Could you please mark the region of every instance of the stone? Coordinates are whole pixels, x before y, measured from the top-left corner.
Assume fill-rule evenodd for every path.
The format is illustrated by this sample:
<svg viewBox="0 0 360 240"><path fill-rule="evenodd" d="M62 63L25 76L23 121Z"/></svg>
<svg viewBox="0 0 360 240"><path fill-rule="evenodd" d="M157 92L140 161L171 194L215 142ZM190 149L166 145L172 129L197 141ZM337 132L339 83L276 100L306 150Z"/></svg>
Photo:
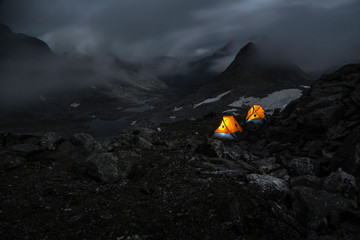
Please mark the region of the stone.
<svg viewBox="0 0 360 240"><path fill-rule="evenodd" d="M260 171L265 173L269 173L275 170L280 167L280 166L281 165L276 163L276 158L274 157L268 157L270 158L266 158L253 161L253 163Z"/></svg>
<svg viewBox="0 0 360 240"><path fill-rule="evenodd" d="M4 132L0 132L0 146L4 146L5 144L6 137L7 133Z"/></svg>
<svg viewBox="0 0 360 240"><path fill-rule="evenodd" d="M274 201L270 200L269 199L269 204L272 211L275 215L287 224L292 228L299 232L302 236L305 236L307 232L304 226L303 226L295 219L285 211L286 210Z"/></svg>
<svg viewBox="0 0 360 240"><path fill-rule="evenodd" d="M328 222L326 218L325 217L317 220L310 221L307 225L308 228L317 232L317 233L324 234L325 234L328 228Z"/></svg>
<svg viewBox="0 0 360 240"><path fill-rule="evenodd" d="M351 98L355 103L356 104L359 106L360 106L360 84L358 84L354 89L351 94Z"/></svg>
<svg viewBox="0 0 360 240"><path fill-rule="evenodd" d="M209 144L212 151L215 152L216 156L219 157L223 157L226 150L225 151L225 147L222 141L220 140L210 138L208 141L208 145Z"/></svg>
<svg viewBox="0 0 360 240"><path fill-rule="evenodd" d="M319 177L310 175L300 175L302 176L297 176L290 179L290 182L291 186L304 186L308 187L315 188L315 189L320 188L321 184L321 180Z"/></svg>
<svg viewBox="0 0 360 240"><path fill-rule="evenodd" d="M270 175L277 178L287 181L289 180L290 176L288 175L288 171L286 169L282 168L280 169L278 169L274 171L269 174Z"/></svg>
<svg viewBox="0 0 360 240"><path fill-rule="evenodd" d="M41 146L50 151L52 151L56 150L57 145L60 141L62 138L61 136L53 132L47 132L49 133L45 133L41 138L40 143L41 141Z"/></svg>
<svg viewBox="0 0 360 240"><path fill-rule="evenodd" d="M93 137L88 134L82 133L75 133L71 139L71 142L76 146L80 146L84 148L87 153L90 154L96 152L100 152L102 149L102 147L100 143L96 141Z"/></svg>
<svg viewBox="0 0 360 240"><path fill-rule="evenodd" d="M306 175L314 175L314 166L311 159L307 157L301 157L299 158L294 158L289 161L286 161L285 164L288 168L289 174L293 176Z"/></svg>
<svg viewBox="0 0 360 240"><path fill-rule="evenodd" d="M347 121L341 120L337 125L333 127L328 129L326 138L332 141L337 141L342 140L346 137L351 133L351 128L358 123L354 121Z"/></svg>
<svg viewBox="0 0 360 240"><path fill-rule="evenodd" d="M250 184L252 184L256 186L261 190L265 192L277 191L284 192L289 191L289 188L286 182L278 178L265 174L262 175L258 174L248 174L246 177Z"/></svg>
<svg viewBox="0 0 360 240"><path fill-rule="evenodd" d="M64 141L66 142L61 143L57 149L57 153L58 152L63 155L67 155L68 156L74 153L75 152L77 152L78 148L69 141Z"/></svg>
<svg viewBox="0 0 360 240"><path fill-rule="evenodd" d="M23 164L26 160L24 157L19 156L15 156L10 153L11 152L6 151L2 151L1 153L0 151L0 172L6 171L13 168L17 167Z"/></svg>
<svg viewBox="0 0 360 240"><path fill-rule="evenodd" d="M121 179L125 179L130 173L133 168L134 164L140 159L140 156L134 153L126 151L121 151L114 153L100 153L94 154L90 156L86 159L86 163L87 171L90 175L104 182L113 182L117 181Z"/></svg>
<svg viewBox="0 0 360 240"><path fill-rule="evenodd" d="M243 233L244 229L244 223L239 201L234 197L229 196L231 197L223 197L217 201L215 203L215 207L216 213L220 219L221 223L222 221L221 228L225 230L234 229L238 234Z"/></svg>
<svg viewBox="0 0 360 240"><path fill-rule="evenodd" d="M196 149L200 144L201 146L202 142L196 139L188 138L186 140L187 148L194 149Z"/></svg>
<svg viewBox="0 0 360 240"><path fill-rule="evenodd" d="M335 125L343 116L345 114L346 108L343 104L334 102L332 102L330 106L322 108L316 107L317 106L313 107L308 106L307 108L303 109L304 113L303 112L303 117L299 118L299 122L309 128L314 129L326 129L333 125Z"/></svg>
<svg viewBox="0 0 360 240"><path fill-rule="evenodd" d="M306 187L294 187L293 190L296 191L296 201L298 202L297 206L303 205L300 209L306 209L308 219L308 222L324 218L327 218L330 224L331 224L335 227L339 219L339 215L344 212L353 209L357 209L357 203L353 201L347 199L338 194L330 193L324 190L316 190L312 188Z"/></svg>
<svg viewBox="0 0 360 240"><path fill-rule="evenodd" d="M337 171L333 172L328 176L324 179L323 185L325 189L332 192L341 194L342 195L347 198L355 198L357 195L357 190L358 190L355 177L343 171L339 168Z"/></svg>
<svg viewBox="0 0 360 240"><path fill-rule="evenodd" d="M330 165L331 170L334 171L339 168L341 168L346 172L350 174L355 175L359 174L360 160L360 129L359 127L355 129L354 129L350 135L348 135L341 145L337 150L334 155L332 161Z"/></svg>
<svg viewBox="0 0 360 240"><path fill-rule="evenodd" d="M152 149L153 147L153 146L150 142L143 138L138 136L135 136L135 144L138 148L143 149Z"/></svg>
<svg viewBox="0 0 360 240"><path fill-rule="evenodd" d="M304 151L307 151L309 156L317 156L322 155L322 150L321 146L322 142L319 140L313 140L315 141L310 141L305 144L303 148Z"/></svg>
<svg viewBox="0 0 360 240"><path fill-rule="evenodd" d="M10 149L18 154L22 156L30 156L41 151L42 149L42 148L36 145L29 143L25 143L23 144L19 144L11 146Z"/></svg>
<svg viewBox="0 0 360 240"><path fill-rule="evenodd" d="M145 128L140 128L138 129L139 133L139 137L140 136L146 139L152 137L155 133L156 135L156 131L152 129L148 128L147 128L143 127Z"/></svg>

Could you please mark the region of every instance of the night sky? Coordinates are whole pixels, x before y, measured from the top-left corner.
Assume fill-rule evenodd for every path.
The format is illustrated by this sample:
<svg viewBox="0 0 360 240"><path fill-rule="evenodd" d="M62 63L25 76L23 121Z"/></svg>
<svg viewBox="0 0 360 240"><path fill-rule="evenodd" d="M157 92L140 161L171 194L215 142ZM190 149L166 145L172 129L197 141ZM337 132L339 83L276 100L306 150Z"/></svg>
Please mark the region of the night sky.
<svg viewBox="0 0 360 240"><path fill-rule="evenodd" d="M257 43L267 42L289 56L306 71L316 71L352 61L359 61L360 51L360 0L195 0L183 0L179 1L161 0L19 0L0 0L0 22L7 24L15 31L38 37L43 40L57 53L74 50L89 54L96 54L110 52L122 58L134 61L142 61L157 56L164 55L186 59L205 56L231 41L235 43L233 55L245 44L250 41Z"/></svg>

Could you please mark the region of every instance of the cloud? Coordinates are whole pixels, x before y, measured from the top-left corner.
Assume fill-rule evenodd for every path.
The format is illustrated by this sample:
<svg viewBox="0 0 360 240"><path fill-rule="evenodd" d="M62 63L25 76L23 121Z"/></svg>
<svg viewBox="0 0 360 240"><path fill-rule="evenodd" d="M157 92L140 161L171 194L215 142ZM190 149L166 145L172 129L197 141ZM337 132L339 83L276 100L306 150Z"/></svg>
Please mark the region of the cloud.
<svg viewBox="0 0 360 240"><path fill-rule="evenodd" d="M2 0L0 4L0 21L10 25L15 31L37 36L46 41L54 51L60 53L64 51L75 50L91 54L111 52L123 58L140 61L148 59L158 55L165 55L182 58L198 57L202 54L207 54L208 50L216 49L231 40L235 41L238 49L249 41L259 41L265 37L307 71L315 71L334 65L344 63L359 56L360 31L358 30L360 3L355 0L239 0L199 0L195 1L187 0L182 1L154 0L124 0L120 1L110 0L99 1L93 0L81 0L77 1L67 0L58 1L44 0Z"/></svg>

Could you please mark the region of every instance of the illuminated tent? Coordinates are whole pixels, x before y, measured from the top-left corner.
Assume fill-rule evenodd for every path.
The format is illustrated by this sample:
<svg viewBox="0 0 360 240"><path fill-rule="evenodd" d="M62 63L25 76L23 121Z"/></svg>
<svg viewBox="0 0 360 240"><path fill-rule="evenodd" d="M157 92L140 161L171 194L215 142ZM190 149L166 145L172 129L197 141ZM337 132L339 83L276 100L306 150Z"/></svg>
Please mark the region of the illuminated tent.
<svg viewBox="0 0 360 240"><path fill-rule="evenodd" d="M250 123L251 122L255 124L263 124L268 121L268 120L266 116L263 108L259 105L253 105L249 110L246 119L246 123Z"/></svg>
<svg viewBox="0 0 360 240"><path fill-rule="evenodd" d="M229 139L236 140L241 138L242 136L243 128L241 127L233 116L223 116L220 126L216 129L212 137L216 138L225 139Z"/></svg>

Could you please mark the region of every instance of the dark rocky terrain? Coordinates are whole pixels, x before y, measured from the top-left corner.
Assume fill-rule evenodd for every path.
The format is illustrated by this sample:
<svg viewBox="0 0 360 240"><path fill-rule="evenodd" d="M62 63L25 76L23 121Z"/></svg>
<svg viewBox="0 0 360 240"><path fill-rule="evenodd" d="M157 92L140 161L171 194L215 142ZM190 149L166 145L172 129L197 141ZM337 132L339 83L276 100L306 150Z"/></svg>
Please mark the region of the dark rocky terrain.
<svg viewBox="0 0 360 240"><path fill-rule="evenodd" d="M193 121L189 120L135 127L120 135L97 141L89 135L81 133L68 137L53 133L29 133L15 134L4 132L0 134L0 188L0 234L3 239L360 239L359 189L360 131L360 65L347 65L332 74L323 76L312 84L302 97L292 102L282 111L275 111L267 127L244 126L248 136L242 141L223 141L210 138L211 133L217 128L221 118L221 114L211 114ZM241 122L245 115L243 111L237 118Z"/></svg>

